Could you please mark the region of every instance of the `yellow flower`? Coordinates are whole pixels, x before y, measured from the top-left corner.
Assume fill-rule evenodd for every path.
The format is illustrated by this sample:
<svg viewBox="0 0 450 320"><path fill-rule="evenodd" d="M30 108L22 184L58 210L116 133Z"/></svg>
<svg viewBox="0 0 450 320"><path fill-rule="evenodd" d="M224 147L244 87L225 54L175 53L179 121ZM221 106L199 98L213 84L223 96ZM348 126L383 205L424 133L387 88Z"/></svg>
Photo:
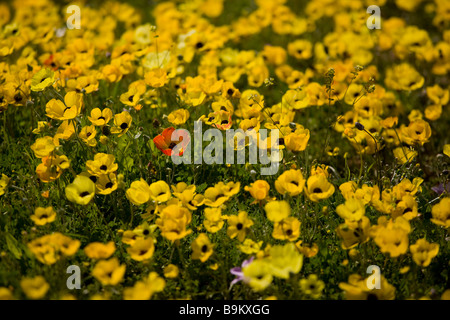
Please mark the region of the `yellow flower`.
<svg viewBox="0 0 450 320"><path fill-rule="evenodd" d="M311 58L312 54L312 44L310 41L306 40L299 39L289 43L288 46L288 54L300 60L305 60Z"/></svg>
<svg viewBox="0 0 450 320"><path fill-rule="evenodd" d="M450 197L446 197L442 199L441 199L439 203L434 205L432 208L432 217L430 220L437 225L443 226L447 228L450 228Z"/></svg>
<svg viewBox="0 0 450 320"><path fill-rule="evenodd" d="M53 222L56 218L56 213L52 207L51 206L46 208L40 207L36 208L34 214L35 215L30 216L31 220L37 225L40 226Z"/></svg>
<svg viewBox="0 0 450 320"><path fill-rule="evenodd" d="M74 240L58 232L49 235L45 235L30 242L29 242L27 246L30 250L40 262L49 265L53 264L58 261L61 255L70 256L74 255L77 251L80 245L80 240Z"/></svg>
<svg viewBox="0 0 450 320"><path fill-rule="evenodd" d="M215 185L217 186L207 188L204 194L205 200L204 204L207 206L212 207L219 207L230 198L225 194L225 192L224 188L218 185Z"/></svg>
<svg viewBox="0 0 450 320"><path fill-rule="evenodd" d="M305 192L308 197L311 201L317 202L321 200L329 198L335 192L335 188L332 184L328 182L327 178L322 175L313 175L308 178L306 185Z"/></svg>
<svg viewBox="0 0 450 320"><path fill-rule="evenodd" d="M145 237L143 238L151 237L155 237L155 231L157 227L155 224L149 225L148 222L144 222L144 223L138 226L134 229L133 230L134 233L140 237Z"/></svg>
<svg viewBox="0 0 450 320"><path fill-rule="evenodd" d="M310 136L310 132L309 130L302 127L302 126L298 125L299 128L295 130L296 131L285 136L284 137L284 143L287 149L293 151L297 152L298 151L302 151L306 149Z"/></svg>
<svg viewBox="0 0 450 320"><path fill-rule="evenodd" d="M115 252L116 248L115 243L111 241L105 244L104 244L100 242L93 242L88 244L84 249L85 254L90 258L93 259L107 259Z"/></svg>
<svg viewBox="0 0 450 320"><path fill-rule="evenodd" d="M140 205L146 203L150 200L151 194L150 188L146 181L142 178L138 181L136 181L132 182L130 187L126 192L126 196L132 203L136 205Z"/></svg>
<svg viewBox="0 0 450 320"><path fill-rule="evenodd" d="M66 120L61 123L61 124L58 128L58 129L54 137L54 143L55 145L59 144L59 139L62 139L66 140L70 139L75 132L75 128L73 123L71 122L73 121Z"/></svg>
<svg viewBox="0 0 450 320"><path fill-rule="evenodd" d="M272 201L266 204L264 208L268 219L269 220L273 222L279 222L285 219L290 215L291 211L291 209L287 201L281 200L283 201Z"/></svg>
<svg viewBox="0 0 450 320"><path fill-rule="evenodd" d="M97 133L96 129L94 125L90 125L92 126L86 126L82 128L79 134L79 138L83 140L84 143L91 147L95 147L97 144L95 137Z"/></svg>
<svg viewBox="0 0 450 320"><path fill-rule="evenodd" d="M171 193L169 185L164 181L160 180L151 184L149 187L150 193L151 198L155 201L160 202L165 202L170 199L171 195Z"/></svg>
<svg viewBox="0 0 450 320"><path fill-rule="evenodd" d="M167 278L174 278L178 277L179 273L179 269L176 265L172 264L168 264L164 269L164 276Z"/></svg>
<svg viewBox="0 0 450 320"><path fill-rule="evenodd" d="M410 250L415 263L422 267L426 267L430 264L432 259L438 254L439 250L439 245L436 243L429 243L426 239L422 238L417 240L416 243L410 246Z"/></svg>
<svg viewBox="0 0 450 320"><path fill-rule="evenodd" d="M224 219L222 215L221 214L221 209L219 208L206 208L204 209L205 219L203 223L203 224L208 232L213 233L217 232L222 229L222 228L224 224Z"/></svg>
<svg viewBox="0 0 450 320"><path fill-rule="evenodd" d="M92 180L85 176L78 175L71 184L67 186L65 190L65 194L68 200L75 203L82 205L87 205L92 199L95 195L95 185Z"/></svg>
<svg viewBox="0 0 450 320"><path fill-rule="evenodd" d="M9 288L4 287L0 287L0 301L13 300L14 300L14 298L13 294Z"/></svg>
<svg viewBox="0 0 450 320"><path fill-rule="evenodd" d="M385 82L388 87L395 90L399 90L412 91L418 89L422 87L424 83L424 77L417 72L412 66L407 63L402 63L394 66L394 67L387 70Z"/></svg>
<svg viewBox="0 0 450 320"><path fill-rule="evenodd" d="M166 284L165 280L161 277L155 272L152 272L146 277L142 281L137 281L133 287L129 288L125 288L123 292L124 300L147 300L151 299L154 293L160 292L164 290Z"/></svg>
<svg viewBox="0 0 450 320"><path fill-rule="evenodd" d="M83 99L83 95L78 93L75 91L71 91L66 94L64 98L64 104L62 101L54 99L50 100L46 105L46 115L52 119L61 120L68 120L76 118L80 113L84 105Z"/></svg>
<svg viewBox="0 0 450 320"><path fill-rule="evenodd" d="M404 267L399 270L400 274L404 274L408 272L410 269L410 267L408 266L406 266Z"/></svg>
<svg viewBox="0 0 450 320"><path fill-rule="evenodd" d="M315 299L319 298L321 296L322 292L325 287L325 285L323 281L319 280L316 274L311 274L305 279L301 279L299 282L300 287L303 293Z"/></svg>
<svg viewBox="0 0 450 320"><path fill-rule="evenodd" d="M121 80L123 76L123 75L118 67L114 65L110 64L105 66L104 66L102 70L102 74L103 78L107 80L109 82L117 82Z"/></svg>
<svg viewBox="0 0 450 320"><path fill-rule="evenodd" d="M368 288L367 283L368 278L364 279L360 276L356 274L349 275L348 283L340 283L339 286L340 289L344 290L346 300L395 300L395 287L388 283L384 276L381 274L380 285L380 289L375 288L371 289Z"/></svg>
<svg viewBox="0 0 450 320"><path fill-rule="evenodd" d="M343 204L339 205L336 209L337 214L342 218L346 220L346 222L356 222L362 219L365 214L365 208L364 204L361 200L353 198L351 199L346 200L345 204Z"/></svg>
<svg viewBox="0 0 450 320"><path fill-rule="evenodd" d="M294 244L293 243L289 243L284 245L276 245L271 247L269 251L269 256L267 260L271 267L271 272L273 276L284 279L288 279L291 273L295 274L299 272L302 267L303 263L303 255L299 253Z"/></svg>
<svg viewBox="0 0 450 320"><path fill-rule="evenodd" d="M126 133L129 129L131 125L132 119L131 115L126 111L122 111L124 112L115 115L114 118L114 123L115 127L111 128L111 133L116 134L118 134L118 137L120 137Z"/></svg>
<svg viewBox="0 0 450 320"><path fill-rule="evenodd" d="M283 195L287 193L291 196L297 196L303 191L305 183L306 182L300 170L291 169L284 172L279 176L275 182L275 187L278 192Z"/></svg>
<svg viewBox="0 0 450 320"><path fill-rule="evenodd" d="M388 117L380 122L383 128L388 129L389 129L395 126L398 122L398 117Z"/></svg>
<svg viewBox="0 0 450 320"><path fill-rule="evenodd" d="M190 211L187 209L174 204L166 206L161 212L160 216L155 222L161 231L161 235L167 239L173 241L183 238L188 235L193 231L186 229L189 223L190 224L192 216Z"/></svg>
<svg viewBox="0 0 450 320"><path fill-rule="evenodd" d="M240 245L238 245L239 250L246 254L254 254L258 253L261 248L263 241L256 242L250 239L245 239L243 243Z"/></svg>
<svg viewBox="0 0 450 320"><path fill-rule="evenodd" d="M422 145L427 142L428 142L430 137L432 133L430 126L426 121L421 119L410 122L409 127L401 126L401 137L404 142L410 145Z"/></svg>
<svg viewBox="0 0 450 320"><path fill-rule="evenodd" d="M87 170L91 175L98 176L105 174L113 173L117 171L119 165L115 161L115 156L111 154L99 153L95 153L94 160L90 160L86 161L86 166Z"/></svg>
<svg viewBox="0 0 450 320"><path fill-rule="evenodd" d="M429 105L431 106L427 106L425 110L425 116L428 120L432 121L436 121L437 120L441 117L442 111L442 105Z"/></svg>
<svg viewBox="0 0 450 320"><path fill-rule="evenodd" d="M321 165L316 164L316 165L311 166L311 175L314 175L319 174L324 175L327 179L329 176L328 167L329 169L329 167L323 164Z"/></svg>
<svg viewBox="0 0 450 320"><path fill-rule="evenodd" d="M273 231L272 236L274 239L283 240L295 241L300 235L300 227L301 223L297 218L293 217L288 217L279 222L275 222Z"/></svg>
<svg viewBox="0 0 450 320"><path fill-rule="evenodd" d="M4 174L2 174L2 176L0 180L0 196L4 194L8 184L9 184L10 178Z"/></svg>
<svg viewBox="0 0 450 320"><path fill-rule="evenodd" d="M153 255L155 249L154 245L154 241L152 237L145 238L143 237L138 237L134 243L129 247L127 249L128 254L129 254L132 259L138 261L142 261L150 259Z"/></svg>
<svg viewBox="0 0 450 320"><path fill-rule="evenodd" d="M262 180L257 180L249 186L245 186L244 191L249 191L252 196L255 200L256 201L261 201L267 198L270 187L268 183L266 181Z"/></svg>
<svg viewBox="0 0 450 320"><path fill-rule="evenodd" d="M238 215L233 215L228 217L228 222L227 235L232 239L236 237L241 242L243 242L246 236L248 229L253 225L253 221L249 218L248 219L248 215L246 211L239 211Z"/></svg>
<svg viewBox="0 0 450 320"><path fill-rule="evenodd" d="M71 256L75 254L78 250L81 244L80 240L73 239L60 233L55 233L53 234L52 235L54 240L53 240L56 245L58 249L63 255L67 256Z"/></svg>
<svg viewBox="0 0 450 320"><path fill-rule="evenodd" d="M132 106L132 107L140 109L140 105L139 107L138 105L141 100L141 97L142 91L140 91L138 87L134 86L135 87L130 87L128 91L124 93L120 96L120 101L125 105Z"/></svg>
<svg viewBox="0 0 450 320"><path fill-rule="evenodd" d="M31 146L31 148L37 158L43 158L48 156L54 151L56 147L55 147L53 138L49 136L47 136L40 138L36 139L35 143Z"/></svg>
<svg viewBox="0 0 450 320"><path fill-rule="evenodd" d="M249 264L242 268L243 276L244 277L243 281L249 285L253 290L257 291L261 291L267 288L272 282L273 278L271 270L271 266L266 260L262 259L258 259L253 261Z"/></svg>
<svg viewBox="0 0 450 320"><path fill-rule="evenodd" d="M302 254L306 257L309 258L313 257L318 253L319 249L318 245L315 243L311 244L313 245L307 244L301 244L304 242L301 240L295 243L295 244L297 248L300 252Z"/></svg>
<svg viewBox="0 0 450 320"><path fill-rule="evenodd" d="M402 146L401 147L395 148L393 151L394 156L400 164L404 164L411 161L417 156L417 152L416 151L406 147Z"/></svg>
<svg viewBox="0 0 450 320"><path fill-rule="evenodd" d="M436 105L442 105L440 106L446 105L449 101L450 97L450 93L448 89L445 90L442 88L437 84L433 85L435 86L427 87L426 89L427 97Z"/></svg>
<svg viewBox="0 0 450 320"><path fill-rule="evenodd" d="M45 130L48 126L49 125L47 121L38 121L38 127L32 130L34 131L31 131L35 134L38 134Z"/></svg>
<svg viewBox="0 0 450 320"><path fill-rule="evenodd" d="M33 278L24 278L20 281L20 285L26 296L30 299L40 299L44 297L48 291L50 287L44 277L40 276L37 276Z"/></svg>
<svg viewBox="0 0 450 320"><path fill-rule="evenodd" d="M406 253L408 249L409 241L408 235L411 229L409 222L405 218L401 217L387 221L386 217L382 216L383 217L378 218L378 225L371 227L370 231L370 235L374 238L374 242L379 246L382 253L388 253L392 259Z"/></svg>
<svg viewBox="0 0 450 320"><path fill-rule="evenodd" d="M365 243L370 239L369 235L370 223L370 219L363 215L362 219L356 222L347 222L338 226L336 230L337 235L342 239L342 245L341 243L342 248L346 250L353 248L359 244Z"/></svg>
<svg viewBox="0 0 450 320"><path fill-rule="evenodd" d="M344 129L344 134L350 139L352 139L356 137L357 133L356 134L355 129L347 127L347 128Z"/></svg>
<svg viewBox="0 0 450 320"><path fill-rule="evenodd" d="M447 145L444 145L443 149L443 153L449 157L450 157L450 144L445 144Z"/></svg>
<svg viewBox="0 0 450 320"><path fill-rule="evenodd" d="M193 249L192 258L194 260L200 260L201 262L205 262L212 255L214 246L210 241L208 237L205 233L201 233L192 243L192 251Z"/></svg>
<svg viewBox="0 0 450 320"><path fill-rule="evenodd" d="M34 75L33 76L31 80L31 90L34 91L42 91L53 84L55 80L54 77L54 72L49 69L44 68L46 69L42 69Z"/></svg>
<svg viewBox="0 0 450 320"><path fill-rule="evenodd" d="M96 192L97 194L106 195L110 194L114 191L117 190L118 186L117 178L115 174L116 173L111 173L107 174L101 174L100 176L96 177Z"/></svg>
<svg viewBox="0 0 450 320"><path fill-rule="evenodd" d="M126 270L126 264L120 265L118 258L114 257L108 260L102 260L98 262L95 266L92 271L92 276L100 282L104 286L108 285L112 285L112 286L116 285L122 281Z"/></svg>
<svg viewBox="0 0 450 320"><path fill-rule="evenodd" d="M168 79L166 70L160 68L156 68L149 71L145 74L145 83L151 87L156 88L162 87L166 84L167 84L169 79Z"/></svg>
<svg viewBox="0 0 450 320"><path fill-rule="evenodd" d="M395 209L391 212L391 216L394 218L401 216L406 219L408 220L412 220L414 218L418 216L418 205L414 197L410 194L405 194L402 196L398 196L396 201L396 205Z"/></svg>
<svg viewBox="0 0 450 320"><path fill-rule="evenodd" d="M103 108L105 109L101 110L98 108L93 108L88 118L91 123L96 126L102 126L108 124L111 119L112 119L113 115L112 111L108 108Z"/></svg>
<svg viewBox="0 0 450 320"><path fill-rule="evenodd" d="M441 300L448 300L446 301L450 300L450 289L448 289L445 291L444 292L441 297Z"/></svg>
<svg viewBox="0 0 450 320"><path fill-rule="evenodd" d="M309 106L310 98L309 98L304 90L287 90L283 96L282 99L282 106L286 105L288 108L297 110L306 108Z"/></svg>
<svg viewBox="0 0 450 320"><path fill-rule="evenodd" d="M168 121L173 124L175 125L179 125L183 124L189 119L190 115L189 111L185 109L177 109L169 114L168 117Z"/></svg>

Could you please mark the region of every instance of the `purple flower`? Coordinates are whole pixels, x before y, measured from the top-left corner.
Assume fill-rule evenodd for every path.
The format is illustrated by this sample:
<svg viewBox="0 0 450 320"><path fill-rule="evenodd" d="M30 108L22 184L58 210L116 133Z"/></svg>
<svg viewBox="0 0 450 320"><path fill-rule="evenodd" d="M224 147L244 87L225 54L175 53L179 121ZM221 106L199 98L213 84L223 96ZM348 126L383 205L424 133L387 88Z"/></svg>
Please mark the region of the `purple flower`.
<svg viewBox="0 0 450 320"><path fill-rule="evenodd" d="M440 195L445 191L450 192L450 181L446 186L444 191L444 187L442 183L438 185L431 188L433 191L439 195Z"/></svg>
<svg viewBox="0 0 450 320"><path fill-rule="evenodd" d="M242 269L249 264L254 260L254 258L253 256L248 259L249 260L244 260L241 266L242 267L235 267L231 269L230 268L230 273L236 276L236 277L231 283L230 288L236 283L244 279L244 277Z"/></svg>

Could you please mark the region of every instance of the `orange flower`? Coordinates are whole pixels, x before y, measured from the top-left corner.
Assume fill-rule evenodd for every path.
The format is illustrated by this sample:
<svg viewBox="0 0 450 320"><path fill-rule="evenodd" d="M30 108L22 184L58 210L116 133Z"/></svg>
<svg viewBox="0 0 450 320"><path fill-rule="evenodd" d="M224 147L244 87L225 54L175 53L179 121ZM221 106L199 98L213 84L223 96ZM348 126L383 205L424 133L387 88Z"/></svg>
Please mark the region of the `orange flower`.
<svg viewBox="0 0 450 320"><path fill-rule="evenodd" d="M172 140L172 133L176 130L172 127L164 129L162 133L154 138L153 141L158 149L162 151L165 154L171 156L174 148L180 143L182 144L179 156L182 156L184 151L190 142L190 136L183 134L180 136L179 141Z"/></svg>

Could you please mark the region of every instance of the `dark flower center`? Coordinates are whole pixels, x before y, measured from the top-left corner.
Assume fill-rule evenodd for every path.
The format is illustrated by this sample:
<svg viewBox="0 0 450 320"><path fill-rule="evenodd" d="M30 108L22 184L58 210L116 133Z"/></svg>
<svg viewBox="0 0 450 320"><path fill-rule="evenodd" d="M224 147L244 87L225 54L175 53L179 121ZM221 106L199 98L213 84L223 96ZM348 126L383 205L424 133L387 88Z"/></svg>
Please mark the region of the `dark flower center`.
<svg viewBox="0 0 450 320"><path fill-rule="evenodd" d="M203 245L201 249L202 252L205 253L206 253L208 249L207 245Z"/></svg>
<svg viewBox="0 0 450 320"><path fill-rule="evenodd" d="M313 191L313 193L322 193L322 190L319 188L315 188Z"/></svg>
<svg viewBox="0 0 450 320"><path fill-rule="evenodd" d="M237 229L240 230L243 228L243 224L242 223L238 223L236 226Z"/></svg>
<svg viewBox="0 0 450 320"><path fill-rule="evenodd" d="M113 183L112 182L108 182L105 186L105 188L107 188L108 189L113 187Z"/></svg>
<svg viewBox="0 0 450 320"><path fill-rule="evenodd" d="M89 195L89 192L85 191L86 192L82 192L80 195L80 197L84 197Z"/></svg>
<svg viewBox="0 0 450 320"><path fill-rule="evenodd" d="M107 166L106 165L102 165L101 167L100 165L100 170L106 171L107 170Z"/></svg>
<svg viewBox="0 0 450 320"><path fill-rule="evenodd" d="M128 124L126 123L122 123L120 126L121 129L124 130L127 128L128 128Z"/></svg>

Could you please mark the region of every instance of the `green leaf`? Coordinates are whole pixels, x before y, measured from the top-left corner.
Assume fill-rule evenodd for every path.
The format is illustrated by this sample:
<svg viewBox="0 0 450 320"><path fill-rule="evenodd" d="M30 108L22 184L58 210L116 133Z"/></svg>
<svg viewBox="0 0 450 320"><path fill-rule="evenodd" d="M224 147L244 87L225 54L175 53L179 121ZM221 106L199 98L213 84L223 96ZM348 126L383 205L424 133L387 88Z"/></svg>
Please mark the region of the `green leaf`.
<svg viewBox="0 0 450 320"><path fill-rule="evenodd" d="M124 160L123 164L124 168L130 171L132 170L134 163L134 159L130 157L126 157Z"/></svg>
<svg viewBox="0 0 450 320"><path fill-rule="evenodd" d="M22 255L22 251L19 249L17 240L8 232L6 232L6 238L7 246L9 250L14 255L16 259L21 259Z"/></svg>
<svg viewBox="0 0 450 320"><path fill-rule="evenodd" d="M153 141L154 140L149 140L148 143L151 149L152 153L156 152L156 147Z"/></svg>

